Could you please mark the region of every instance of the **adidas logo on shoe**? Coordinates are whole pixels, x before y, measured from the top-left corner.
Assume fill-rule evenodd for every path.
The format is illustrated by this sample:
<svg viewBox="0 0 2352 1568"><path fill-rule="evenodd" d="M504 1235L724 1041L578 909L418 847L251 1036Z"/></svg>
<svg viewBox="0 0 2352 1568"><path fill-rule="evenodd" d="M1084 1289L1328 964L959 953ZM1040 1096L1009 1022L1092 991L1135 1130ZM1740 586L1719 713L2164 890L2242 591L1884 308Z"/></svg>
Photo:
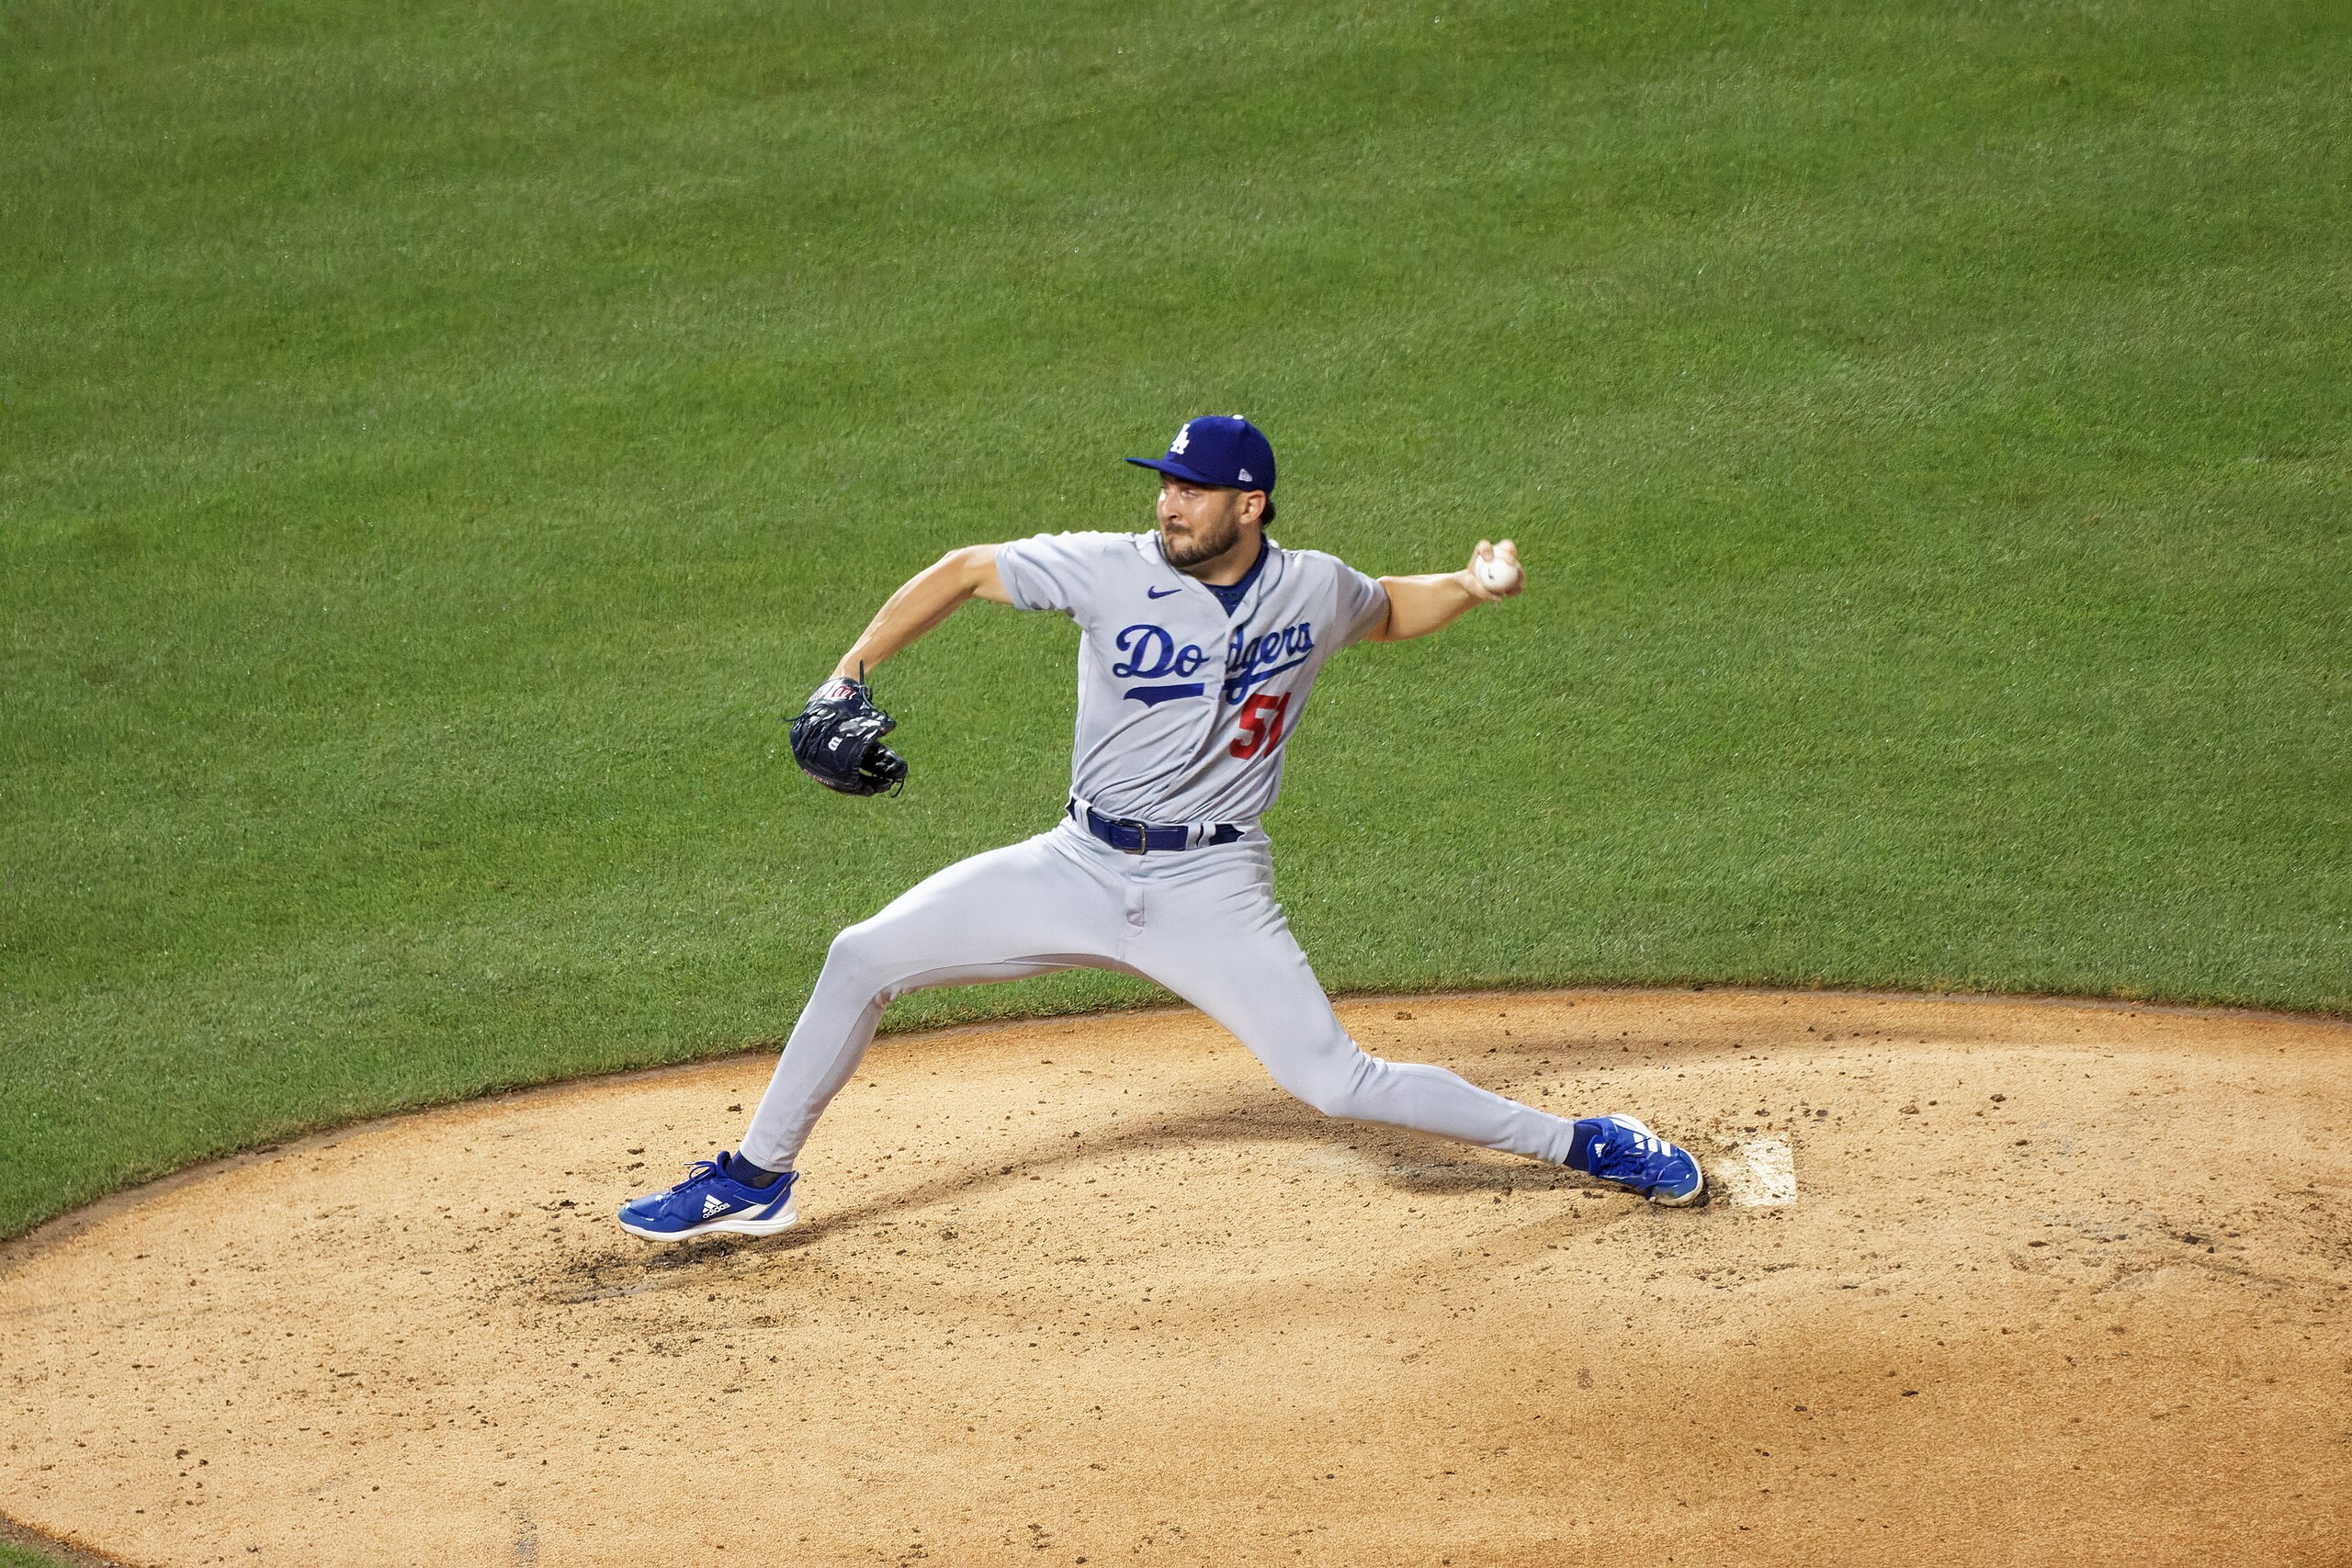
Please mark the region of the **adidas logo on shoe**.
<svg viewBox="0 0 2352 1568"><path fill-rule="evenodd" d="M702 1218L707 1219L729 1212L730 1206L716 1193L707 1193L705 1198L702 1212Z"/></svg>

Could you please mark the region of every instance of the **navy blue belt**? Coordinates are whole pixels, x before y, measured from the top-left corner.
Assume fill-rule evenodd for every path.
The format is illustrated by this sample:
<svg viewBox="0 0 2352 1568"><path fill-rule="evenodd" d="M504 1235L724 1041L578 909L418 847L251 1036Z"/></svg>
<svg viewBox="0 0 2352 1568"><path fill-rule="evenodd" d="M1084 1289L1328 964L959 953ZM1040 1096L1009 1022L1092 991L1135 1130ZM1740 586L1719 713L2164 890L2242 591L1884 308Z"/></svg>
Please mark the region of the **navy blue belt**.
<svg viewBox="0 0 2352 1568"><path fill-rule="evenodd" d="M1180 851L1195 846L1189 827L1154 825L1134 820L1107 818L1088 806L1080 818L1077 801L1071 801L1067 811L1099 840L1125 852L1138 854L1149 852ZM1223 845L1241 839L1243 829L1231 824L1220 824L1199 841L1199 845Z"/></svg>

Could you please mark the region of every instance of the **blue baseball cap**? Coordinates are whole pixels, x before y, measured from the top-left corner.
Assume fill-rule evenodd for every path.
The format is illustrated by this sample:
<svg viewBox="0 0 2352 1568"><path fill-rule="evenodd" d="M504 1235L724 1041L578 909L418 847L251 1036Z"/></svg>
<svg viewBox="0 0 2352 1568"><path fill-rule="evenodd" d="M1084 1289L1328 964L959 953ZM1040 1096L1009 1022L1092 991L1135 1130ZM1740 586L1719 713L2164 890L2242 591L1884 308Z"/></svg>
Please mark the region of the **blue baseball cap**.
<svg viewBox="0 0 2352 1568"><path fill-rule="evenodd" d="M1125 460L1199 485L1267 491L1266 522L1273 517L1272 493L1277 475L1270 440L1249 419L1237 415L1196 417L1187 422L1173 439L1165 457L1157 459L1131 458Z"/></svg>

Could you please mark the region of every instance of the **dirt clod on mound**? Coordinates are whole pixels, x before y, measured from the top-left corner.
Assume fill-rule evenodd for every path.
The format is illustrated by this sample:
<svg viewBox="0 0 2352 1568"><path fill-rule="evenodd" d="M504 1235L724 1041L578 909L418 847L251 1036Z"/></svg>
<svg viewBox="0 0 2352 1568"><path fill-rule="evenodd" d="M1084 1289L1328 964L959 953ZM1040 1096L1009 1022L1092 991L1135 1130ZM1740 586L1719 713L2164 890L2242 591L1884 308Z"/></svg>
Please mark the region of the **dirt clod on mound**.
<svg viewBox="0 0 2352 1568"><path fill-rule="evenodd" d="M1704 1210L1668 1212L1532 1163L1321 1118L1275 1091L1246 1051L1191 1014L1054 1021L885 1041L808 1151L801 1226L777 1238L656 1247L620 1233L611 1211L737 1136L770 1058L561 1089L347 1131L134 1193L8 1248L0 1278L0 1508L27 1525L142 1563L1299 1562L1410 1563L2325 1561L2352 1537L2352 1031L2322 1023L2114 1009L1706 991L1393 998L1341 1010L1368 1050L1431 1062L1564 1114L1627 1110L1701 1152L1719 1193Z"/></svg>

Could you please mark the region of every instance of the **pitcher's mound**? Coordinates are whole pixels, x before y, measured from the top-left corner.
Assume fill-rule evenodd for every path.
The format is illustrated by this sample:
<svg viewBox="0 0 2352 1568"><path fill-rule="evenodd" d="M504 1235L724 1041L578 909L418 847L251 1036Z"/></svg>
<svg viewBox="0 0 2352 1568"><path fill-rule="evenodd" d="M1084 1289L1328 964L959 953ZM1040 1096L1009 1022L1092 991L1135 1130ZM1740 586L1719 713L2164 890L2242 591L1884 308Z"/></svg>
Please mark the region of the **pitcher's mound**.
<svg viewBox="0 0 2352 1568"><path fill-rule="evenodd" d="M1322 1119L1281 1096L1230 1039L1192 1015L1118 1016L887 1040L836 1104L805 1160L804 1223L778 1238L662 1248L624 1235L611 1211L736 1136L770 1069L766 1057L549 1091L350 1131L149 1190L20 1243L0 1276L0 1501L22 1522L140 1563L1736 1563L2340 1562L2352 1533L2351 1032L2324 1023L2061 1006L1765 994L1618 992L1366 1001L1342 1010L1369 1050L1453 1066L1477 1081L1566 1113L1628 1110L1702 1153L1722 1195L1704 1210L1663 1211L1530 1163Z"/></svg>

